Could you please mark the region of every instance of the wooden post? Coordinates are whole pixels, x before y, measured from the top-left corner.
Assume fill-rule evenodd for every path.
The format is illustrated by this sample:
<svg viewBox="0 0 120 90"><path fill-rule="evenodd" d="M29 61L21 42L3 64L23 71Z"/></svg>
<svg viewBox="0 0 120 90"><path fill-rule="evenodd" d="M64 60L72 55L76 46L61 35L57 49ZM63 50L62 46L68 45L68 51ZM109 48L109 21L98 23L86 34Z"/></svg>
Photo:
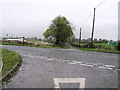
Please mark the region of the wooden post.
<svg viewBox="0 0 120 90"><path fill-rule="evenodd" d="M24 35L23 37L23 45L24 43Z"/></svg>
<svg viewBox="0 0 120 90"><path fill-rule="evenodd" d="M81 45L81 29L80 27L80 31L79 40L79 47L81 47L80 43Z"/></svg>

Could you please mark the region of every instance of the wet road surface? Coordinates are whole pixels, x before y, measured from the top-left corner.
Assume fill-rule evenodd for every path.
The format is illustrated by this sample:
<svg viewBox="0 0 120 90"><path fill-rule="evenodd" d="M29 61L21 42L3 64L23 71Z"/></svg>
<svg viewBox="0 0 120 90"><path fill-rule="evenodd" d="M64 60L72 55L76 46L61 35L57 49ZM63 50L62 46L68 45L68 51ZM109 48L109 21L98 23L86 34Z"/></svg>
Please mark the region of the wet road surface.
<svg viewBox="0 0 120 90"><path fill-rule="evenodd" d="M23 63L16 75L13 77L5 87L6 88L53 88L55 87L55 83L54 79L57 78L63 78L61 79L68 78L84 78L85 80L85 88L117 88L118 86L118 75L117 71L118 63L118 56L117 54L113 54L97 52L93 52L81 51L74 49L56 49L38 48L32 47L12 46L3 46L3 48L18 52L21 57L22 57L23 61ZM62 86L63 88L65 84L63 84ZM69 83L69 79L68 82L66 83Z"/></svg>

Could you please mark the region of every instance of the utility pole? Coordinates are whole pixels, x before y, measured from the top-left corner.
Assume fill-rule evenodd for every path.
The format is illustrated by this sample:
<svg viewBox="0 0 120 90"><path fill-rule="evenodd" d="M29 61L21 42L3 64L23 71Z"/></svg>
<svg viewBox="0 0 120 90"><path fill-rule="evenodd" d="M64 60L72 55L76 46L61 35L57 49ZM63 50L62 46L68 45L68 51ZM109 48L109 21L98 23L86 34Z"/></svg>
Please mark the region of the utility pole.
<svg viewBox="0 0 120 90"><path fill-rule="evenodd" d="M11 40L13 38L13 34L11 34Z"/></svg>
<svg viewBox="0 0 120 90"><path fill-rule="evenodd" d="M94 9L93 22L92 33L91 40L91 44L93 44L93 37L95 24L95 14L96 8L94 8Z"/></svg>
<svg viewBox="0 0 120 90"><path fill-rule="evenodd" d="M8 34L6 34L6 38L8 39Z"/></svg>
<svg viewBox="0 0 120 90"><path fill-rule="evenodd" d="M81 29L80 27L80 31L79 40L79 47L81 47L80 43L81 45Z"/></svg>
<svg viewBox="0 0 120 90"><path fill-rule="evenodd" d="M22 37L23 39L23 45L24 43L24 36Z"/></svg>

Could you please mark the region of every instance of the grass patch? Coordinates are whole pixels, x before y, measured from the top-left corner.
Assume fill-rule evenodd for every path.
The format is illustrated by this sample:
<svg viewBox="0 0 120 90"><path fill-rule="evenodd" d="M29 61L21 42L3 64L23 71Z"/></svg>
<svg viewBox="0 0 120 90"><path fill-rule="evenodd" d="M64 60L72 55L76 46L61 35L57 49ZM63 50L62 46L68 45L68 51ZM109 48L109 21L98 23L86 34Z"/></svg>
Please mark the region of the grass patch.
<svg viewBox="0 0 120 90"><path fill-rule="evenodd" d="M110 45L110 48L108 44L108 43L93 43L97 46L98 45L100 45L104 48L109 48L114 49L116 48L112 45ZM79 43L72 43L75 45L79 45ZM85 45L87 43L81 43L81 45Z"/></svg>
<svg viewBox="0 0 120 90"><path fill-rule="evenodd" d="M16 71L18 70L21 65L22 61L21 57L15 52L14 51L10 51L6 49L0 49L1 50L3 51L0 51L0 57L2 57L3 67L1 72L0 72L2 75L2 77L7 76L2 80L2 84L5 84L11 77L15 75ZM6 76L7 73L15 66L18 61L18 66L15 67L11 73L8 73L10 74Z"/></svg>
<svg viewBox="0 0 120 90"><path fill-rule="evenodd" d="M51 48L64 49L68 47L66 46L62 47L50 45L31 45L19 43L14 43L4 42L0 42L0 44L5 45L11 45L20 46L33 47L46 48Z"/></svg>
<svg viewBox="0 0 120 90"><path fill-rule="evenodd" d="M111 50L115 50L115 46L111 45L109 46L111 47L109 47L108 43L95 43L95 45L101 45L103 48L111 48Z"/></svg>
<svg viewBox="0 0 120 90"><path fill-rule="evenodd" d="M111 53L120 54L120 51L112 49L111 50L107 50L100 48L82 48L76 47L71 45L71 47L72 47L79 50L86 51L94 51L98 52Z"/></svg>

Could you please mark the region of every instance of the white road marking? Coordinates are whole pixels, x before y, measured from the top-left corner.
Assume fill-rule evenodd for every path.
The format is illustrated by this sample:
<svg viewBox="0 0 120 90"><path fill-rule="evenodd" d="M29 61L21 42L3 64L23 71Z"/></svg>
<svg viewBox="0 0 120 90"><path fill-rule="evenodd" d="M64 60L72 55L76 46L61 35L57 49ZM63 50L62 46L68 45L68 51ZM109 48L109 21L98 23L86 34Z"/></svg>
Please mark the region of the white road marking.
<svg viewBox="0 0 120 90"><path fill-rule="evenodd" d="M93 65L87 65L87 64L84 66L93 67Z"/></svg>
<svg viewBox="0 0 120 90"><path fill-rule="evenodd" d="M62 63L67 63L73 65L79 65L89 67L96 67L102 69L112 70L116 70L118 68L115 66L111 65L107 65L100 63L91 63L87 62L73 61L65 59L51 58L49 57L39 56L27 54L23 56L34 57L35 57L39 59L44 59L50 61L54 61Z"/></svg>
<svg viewBox="0 0 120 90"><path fill-rule="evenodd" d="M61 61L67 62L70 60L63 60Z"/></svg>
<svg viewBox="0 0 120 90"><path fill-rule="evenodd" d="M39 58L43 59L47 59L47 57L42 56Z"/></svg>
<svg viewBox="0 0 120 90"><path fill-rule="evenodd" d="M82 88L82 90L84 90L85 86L85 78L54 78L55 89L57 90L61 90L60 89L59 83L80 83L79 87L77 87L81 90L80 88Z"/></svg>
<svg viewBox="0 0 120 90"><path fill-rule="evenodd" d="M67 62L70 64L76 64L78 63L72 62Z"/></svg>
<svg viewBox="0 0 120 90"><path fill-rule="evenodd" d="M78 61L78 64L82 64L83 63Z"/></svg>
<svg viewBox="0 0 120 90"><path fill-rule="evenodd" d="M106 69L112 70L114 68L108 68Z"/></svg>
<svg viewBox="0 0 120 90"><path fill-rule="evenodd" d="M115 66L109 65L104 65L107 67L111 68L115 68Z"/></svg>
<svg viewBox="0 0 120 90"><path fill-rule="evenodd" d="M99 68L105 69L107 68L103 66L99 66Z"/></svg>
<svg viewBox="0 0 120 90"><path fill-rule="evenodd" d="M52 61L54 61L54 59L49 59L51 58L47 59L47 60Z"/></svg>
<svg viewBox="0 0 120 90"><path fill-rule="evenodd" d="M73 61L71 62L78 63L83 63L78 61Z"/></svg>

